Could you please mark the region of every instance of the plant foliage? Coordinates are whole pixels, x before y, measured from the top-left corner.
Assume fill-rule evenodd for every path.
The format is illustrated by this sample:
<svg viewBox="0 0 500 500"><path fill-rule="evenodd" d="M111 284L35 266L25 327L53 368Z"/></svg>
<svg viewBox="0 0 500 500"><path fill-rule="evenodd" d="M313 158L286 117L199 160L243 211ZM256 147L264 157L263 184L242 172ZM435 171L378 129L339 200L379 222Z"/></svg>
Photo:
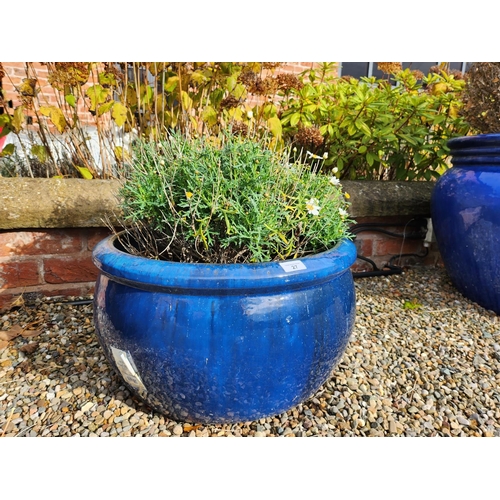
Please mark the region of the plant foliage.
<svg viewBox="0 0 500 500"><path fill-rule="evenodd" d="M464 103L464 107L462 113L464 117L470 125L481 133L500 133L500 63L496 62L478 62L471 65L466 74L466 83L463 97Z"/></svg>
<svg viewBox="0 0 500 500"><path fill-rule="evenodd" d="M17 155L26 159L27 166L18 168L17 175L37 176L41 164L48 176L121 177L130 158L132 143L137 138L147 141L162 141L174 130L188 137L216 137L229 127L239 135L266 138L271 148L283 149L293 145L321 156L326 152L329 156L325 166L338 169L340 179L419 180L436 178L447 165L447 139L468 133L468 125L460 114L463 80L441 69L425 77L400 68L397 63L379 63L388 74L388 79L335 77L335 63L324 63L299 75L282 72L280 63L237 62L153 62L115 63L65 62L61 63L44 63L55 99L45 95L34 63L26 63L26 77L17 88L19 104L12 111L0 101L6 112L0 116L1 135L11 133L19 139L17 148L11 143L5 147L2 156Z"/></svg>
<svg viewBox="0 0 500 500"><path fill-rule="evenodd" d="M216 137L189 138L176 131L157 143L140 141L135 146L129 176L121 191L124 226L127 230L121 240L129 252L153 258L185 262L262 262L292 258L329 249L348 234L347 202L336 177L329 177L321 172L322 158L312 166L291 160L289 151L270 150L264 141L223 133Z"/></svg>
<svg viewBox="0 0 500 500"><path fill-rule="evenodd" d="M292 90L286 99L281 117L284 133L300 146L309 147L317 154L329 153L327 164L338 168L340 178L380 180L428 180L438 177L446 162L449 151L446 145L447 139L467 133L468 126L459 114L461 103L459 98L465 82L443 71L423 77L421 84L413 72L406 70L397 70L392 76L393 84L386 80L371 78L338 78L329 76L325 71L311 70L305 75L309 81L299 90Z"/></svg>

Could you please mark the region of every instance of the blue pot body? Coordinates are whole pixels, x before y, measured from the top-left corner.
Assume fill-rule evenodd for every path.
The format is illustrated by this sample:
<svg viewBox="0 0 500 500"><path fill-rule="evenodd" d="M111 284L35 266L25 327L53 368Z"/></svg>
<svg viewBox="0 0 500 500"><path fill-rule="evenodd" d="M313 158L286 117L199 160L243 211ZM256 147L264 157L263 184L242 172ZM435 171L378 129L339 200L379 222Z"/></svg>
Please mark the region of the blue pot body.
<svg viewBox="0 0 500 500"><path fill-rule="evenodd" d="M487 309L500 313L500 134L486 134L453 139L447 142L451 151L453 167L444 173L437 182L431 198L431 209L433 226L438 246L446 269L455 287L466 297Z"/></svg>
<svg viewBox="0 0 500 500"><path fill-rule="evenodd" d="M189 264L159 261L129 255L117 248L116 237L112 236L98 243L93 253L94 262L100 271L95 288L94 318L97 335L109 361L122 376L129 387L155 409L177 420L205 423L250 421L284 412L308 398L326 381L345 350L355 320L355 291L350 267L356 258L356 249L352 241L344 240L329 251L299 260L253 264Z"/></svg>

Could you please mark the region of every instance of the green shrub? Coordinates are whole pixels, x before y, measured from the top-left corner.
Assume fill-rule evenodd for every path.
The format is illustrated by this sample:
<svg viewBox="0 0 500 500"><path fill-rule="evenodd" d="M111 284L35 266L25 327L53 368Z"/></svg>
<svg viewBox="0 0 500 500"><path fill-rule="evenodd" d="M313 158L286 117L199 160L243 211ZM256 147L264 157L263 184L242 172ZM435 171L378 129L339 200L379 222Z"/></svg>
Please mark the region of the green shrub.
<svg viewBox="0 0 500 500"><path fill-rule="evenodd" d="M350 179L400 180L428 180L438 177L442 169L447 167L446 160L449 151L446 145L447 139L467 134L468 126L459 114L461 105L460 94L464 86L464 81L442 71L423 78L419 84L416 75L407 69L391 75L397 85L392 85L386 80L371 78L333 78L324 71L311 70L303 75L305 84L301 89L292 91L286 96L281 117L284 137L318 154L328 153L327 165L337 168L339 177Z"/></svg>
<svg viewBox="0 0 500 500"><path fill-rule="evenodd" d="M297 161L291 163L289 151L278 152L267 147L263 141L226 134L213 138L187 138L178 132L157 143L141 141L135 146L129 177L121 191L124 225L127 229L125 237L121 238L125 245L130 238L136 243L127 246L129 251L152 258L186 262L263 262L297 257L326 250L348 235L347 203L336 178L331 178L321 173L321 161L317 161L312 168Z"/></svg>

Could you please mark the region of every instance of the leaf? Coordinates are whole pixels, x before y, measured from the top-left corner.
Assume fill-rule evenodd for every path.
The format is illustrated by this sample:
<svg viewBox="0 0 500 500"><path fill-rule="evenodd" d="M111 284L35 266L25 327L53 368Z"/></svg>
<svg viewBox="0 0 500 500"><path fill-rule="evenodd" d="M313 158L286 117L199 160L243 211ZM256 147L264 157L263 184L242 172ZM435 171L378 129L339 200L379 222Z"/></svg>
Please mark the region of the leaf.
<svg viewBox="0 0 500 500"><path fill-rule="evenodd" d="M76 108L76 99L74 95L70 94L66 95L65 96L65 100L67 104L74 108Z"/></svg>
<svg viewBox="0 0 500 500"><path fill-rule="evenodd" d="M190 431L196 430L202 427L200 424L194 425L184 424L183 428L184 432L192 432Z"/></svg>
<svg viewBox="0 0 500 500"><path fill-rule="evenodd" d="M217 122L217 114L215 110L212 106L208 106L203 110L202 115L202 117L203 121L207 123L210 126L214 126Z"/></svg>
<svg viewBox="0 0 500 500"><path fill-rule="evenodd" d="M92 174L88 168L84 167L75 166L75 167L80 173L84 179L93 179L93 175Z"/></svg>
<svg viewBox="0 0 500 500"><path fill-rule="evenodd" d="M31 342L33 343L26 344L20 347L19 350L20 351L29 354L33 353L37 348L38 348L39 344L38 342Z"/></svg>
<svg viewBox="0 0 500 500"><path fill-rule="evenodd" d="M232 96L233 94L235 98L239 99L243 98L244 94L246 93L246 89L244 85L240 84L237 84L232 93Z"/></svg>
<svg viewBox="0 0 500 500"><path fill-rule="evenodd" d="M168 79L164 86L164 90L167 92L171 92L176 89L177 86L179 81L179 77L177 76L173 76L169 78Z"/></svg>
<svg viewBox="0 0 500 500"><path fill-rule="evenodd" d="M275 117L272 117L267 120L267 124L270 130L274 137L279 138L277 139L281 138L282 132L282 126L280 120L277 116L273 116Z"/></svg>
<svg viewBox="0 0 500 500"><path fill-rule="evenodd" d="M413 310L418 309L422 307L422 304L418 303L416 299L411 300L413 301L405 301L403 307L405 309Z"/></svg>
<svg viewBox="0 0 500 500"><path fill-rule="evenodd" d="M363 131L366 135L371 136L371 131L367 124L364 122L360 120L356 120L355 124L358 129Z"/></svg>
<svg viewBox="0 0 500 500"><path fill-rule="evenodd" d="M107 112L115 105L115 101L110 101L108 102L103 104L98 107L97 111L97 115L100 116Z"/></svg>
<svg viewBox="0 0 500 500"><path fill-rule="evenodd" d="M438 124L446 120L446 115L442 114L439 114L435 116L433 120L433 125Z"/></svg>
<svg viewBox="0 0 500 500"><path fill-rule="evenodd" d="M366 158L367 162L370 167L374 165L375 160L378 160L378 156L370 152L368 152L366 156Z"/></svg>
<svg viewBox="0 0 500 500"><path fill-rule="evenodd" d="M112 112L112 116L118 126L123 126L125 123L127 119L128 108L126 106L119 102L115 102Z"/></svg>
<svg viewBox="0 0 500 500"><path fill-rule="evenodd" d="M11 123L11 116L6 113L2 114L0 114L0 127L7 127L5 126ZM9 130L6 128L4 130L0 132L0 137L1 137L9 133Z"/></svg>
<svg viewBox="0 0 500 500"><path fill-rule="evenodd" d="M86 94L89 98L91 102L90 110L94 112L99 104L103 104L106 100L109 94L109 90L104 88L101 85L97 84L87 89Z"/></svg>
<svg viewBox="0 0 500 500"><path fill-rule="evenodd" d="M237 83L237 77L233 75L230 75L226 80L226 89L230 92L234 89Z"/></svg>
<svg viewBox="0 0 500 500"><path fill-rule="evenodd" d="M131 156L129 152L125 149L120 146L116 146L114 149L114 153L117 160L122 161L127 161L131 159Z"/></svg>
<svg viewBox="0 0 500 500"><path fill-rule="evenodd" d="M4 146L0 153L0 157L8 156L14 153L15 152L15 148L14 144L8 144Z"/></svg>
<svg viewBox="0 0 500 500"><path fill-rule="evenodd" d="M153 90L150 85L142 84L141 84L140 88L140 92L141 104L145 105L149 105L151 102L154 96Z"/></svg>
<svg viewBox="0 0 500 500"><path fill-rule="evenodd" d="M290 125L293 127L295 127L300 120L301 116L300 113L297 112L293 114L290 119Z"/></svg>
<svg viewBox="0 0 500 500"><path fill-rule="evenodd" d="M41 106L40 109L40 113L45 116L49 117L52 122L56 127L61 134L66 126L66 121L63 113L58 107L54 106Z"/></svg>
<svg viewBox="0 0 500 500"><path fill-rule="evenodd" d="M42 145L33 145L31 149L31 153L37 157L41 163L45 163L47 160L48 155L46 147Z"/></svg>
<svg viewBox="0 0 500 500"><path fill-rule="evenodd" d="M37 336L41 334L43 332L40 330L26 330L21 333L21 336L25 338L29 338Z"/></svg>
<svg viewBox="0 0 500 500"><path fill-rule="evenodd" d="M0 331L0 340L9 341L17 337L21 334L23 330L21 326L19 325L15 325L8 331Z"/></svg>
<svg viewBox="0 0 500 500"><path fill-rule="evenodd" d="M192 103L193 102L191 98L187 92L186 91L182 91L181 94L182 105L184 110L188 110L191 109Z"/></svg>
<svg viewBox="0 0 500 500"><path fill-rule="evenodd" d="M19 93L24 96L31 97L35 97L36 93L36 83L37 83L36 79L26 78L22 80L22 82L18 88Z"/></svg>
<svg viewBox="0 0 500 500"><path fill-rule="evenodd" d="M111 73L103 72L104 73L99 73L98 79L100 84L109 86L110 85L116 85L116 80L115 76Z"/></svg>
<svg viewBox="0 0 500 500"><path fill-rule="evenodd" d="M205 83L205 82L207 79L203 73L202 71L197 70L192 73L190 77L190 80L198 84L200 84Z"/></svg>
<svg viewBox="0 0 500 500"><path fill-rule="evenodd" d="M20 294L20 295L14 298L11 303L9 307L11 309L17 307L23 307L25 304L25 302L22 294Z"/></svg>
<svg viewBox="0 0 500 500"><path fill-rule="evenodd" d="M15 110L13 116L13 118L11 124L15 131L15 132L19 133L22 129L24 122L24 118L23 106L18 106Z"/></svg>
<svg viewBox="0 0 500 500"><path fill-rule="evenodd" d="M55 107L53 107L50 114L50 119L52 122L56 127L60 133L62 133L66 127L66 121L63 113L59 108Z"/></svg>

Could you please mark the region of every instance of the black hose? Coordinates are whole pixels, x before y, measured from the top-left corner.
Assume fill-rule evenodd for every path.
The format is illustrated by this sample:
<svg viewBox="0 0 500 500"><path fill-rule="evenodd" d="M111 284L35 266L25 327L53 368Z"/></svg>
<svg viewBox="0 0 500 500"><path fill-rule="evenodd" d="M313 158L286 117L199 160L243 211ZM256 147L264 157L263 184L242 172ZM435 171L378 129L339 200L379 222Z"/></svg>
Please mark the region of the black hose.
<svg viewBox="0 0 500 500"><path fill-rule="evenodd" d="M401 254L392 256L388 263L383 269L379 269L374 261L358 254L356 258L367 262L372 266L373 270L364 272L352 272L354 278L381 276L385 276L403 273L403 268L393 264L394 260L399 258L412 256L422 258L428 255L428 248L426 247L423 255L415 254ZM407 239L423 239L425 236L425 232L421 231L409 233L396 233L380 228L382 227L399 226L403 224L389 223L362 223L354 225L349 231L354 234L365 231L378 232L392 236ZM409 226L417 227L421 228L423 219L416 219L413 223L412 219L404 225L405 229Z"/></svg>

